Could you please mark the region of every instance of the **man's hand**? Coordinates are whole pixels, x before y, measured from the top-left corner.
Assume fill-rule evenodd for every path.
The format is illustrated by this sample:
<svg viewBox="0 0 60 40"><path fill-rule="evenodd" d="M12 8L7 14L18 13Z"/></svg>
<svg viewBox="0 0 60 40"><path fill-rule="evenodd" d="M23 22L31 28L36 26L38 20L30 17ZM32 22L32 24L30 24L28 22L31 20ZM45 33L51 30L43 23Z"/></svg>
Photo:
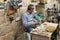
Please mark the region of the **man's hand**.
<svg viewBox="0 0 60 40"><path fill-rule="evenodd" d="M34 25L40 24L38 22L34 22Z"/></svg>
<svg viewBox="0 0 60 40"><path fill-rule="evenodd" d="M33 28L40 23L37 22L34 22L32 26Z"/></svg>

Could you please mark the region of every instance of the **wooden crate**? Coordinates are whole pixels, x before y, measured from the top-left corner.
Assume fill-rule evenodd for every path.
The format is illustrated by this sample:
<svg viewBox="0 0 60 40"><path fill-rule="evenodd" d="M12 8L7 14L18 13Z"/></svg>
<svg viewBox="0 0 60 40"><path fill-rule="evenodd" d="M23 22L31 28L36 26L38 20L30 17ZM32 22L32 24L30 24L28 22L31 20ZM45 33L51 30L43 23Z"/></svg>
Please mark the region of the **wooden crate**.
<svg viewBox="0 0 60 40"><path fill-rule="evenodd" d="M43 35L38 35L32 34L32 40L51 40L51 37L41 36Z"/></svg>
<svg viewBox="0 0 60 40"><path fill-rule="evenodd" d="M41 35L37 34L32 34L34 33L31 34L32 38L32 40L57 40L57 36L58 38L57 34L57 30L55 31L51 34L50 35L50 36L43 35L39 34ZM53 39L52 35L54 34L55 38Z"/></svg>
<svg viewBox="0 0 60 40"><path fill-rule="evenodd" d="M56 28L54 32L51 32L43 31L37 28L31 31L32 40L57 40L57 36L58 28L58 24L51 23L47 23L47 24L51 24L55 26L53 27L57 27ZM44 24L44 23L43 22L43 24ZM40 25L40 27L41 27L41 26ZM54 37L53 38L53 36L54 36Z"/></svg>

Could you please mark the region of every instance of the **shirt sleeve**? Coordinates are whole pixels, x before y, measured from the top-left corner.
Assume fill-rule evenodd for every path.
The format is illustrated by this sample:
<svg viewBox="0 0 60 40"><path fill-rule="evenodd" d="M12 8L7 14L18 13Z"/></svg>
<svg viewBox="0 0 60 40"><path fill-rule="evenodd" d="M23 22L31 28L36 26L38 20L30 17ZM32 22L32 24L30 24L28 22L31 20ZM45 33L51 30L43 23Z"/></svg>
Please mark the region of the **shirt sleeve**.
<svg viewBox="0 0 60 40"><path fill-rule="evenodd" d="M27 16L25 15L23 15L22 18L23 25L27 27L32 25L34 22L32 21L28 22L27 20Z"/></svg>
<svg viewBox="0 0 60 40"><path fill-rule="evenodd" d="M33 19L34 22L39 22L37 20Z"/></svg>

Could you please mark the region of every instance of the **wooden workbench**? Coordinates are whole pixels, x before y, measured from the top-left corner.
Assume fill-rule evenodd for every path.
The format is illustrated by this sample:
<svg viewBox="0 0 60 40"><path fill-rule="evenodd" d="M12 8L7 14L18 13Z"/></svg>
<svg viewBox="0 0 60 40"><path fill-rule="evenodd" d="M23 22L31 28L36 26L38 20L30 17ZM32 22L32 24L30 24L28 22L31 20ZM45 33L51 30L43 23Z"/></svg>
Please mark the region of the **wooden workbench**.
<svg viewBox="0 0 60 40"><path fill-rule="evenodd" d="M32 40L52 40L52 34L54 34L55 35L55 38L57 40L57 26L59 25L55 23L49 23L49 22L46 22L40 25L44 25L46 23L48 25L48 24L53 25L56 28L54 32L47 32L47 31L43 31L38 29L39 27L37 27L37 28L32 30L31 32ZM33 32L33 30L35 30L35 31ZM36 30L38 30L38 32ZM40 26L41 27L41 26ZM43 29L44 29L44 28Z"/></svg>

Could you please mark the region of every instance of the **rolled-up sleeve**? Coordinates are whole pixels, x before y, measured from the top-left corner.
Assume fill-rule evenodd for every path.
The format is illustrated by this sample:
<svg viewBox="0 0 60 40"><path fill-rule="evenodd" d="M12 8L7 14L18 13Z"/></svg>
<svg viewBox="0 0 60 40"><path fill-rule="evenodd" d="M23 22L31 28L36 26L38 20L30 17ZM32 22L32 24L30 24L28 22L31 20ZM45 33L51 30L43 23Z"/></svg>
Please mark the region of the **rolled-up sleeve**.
<svg viewBox="0 0 60 40"><path fill-rule="evenodd" d="M22 15L22 19L23 25L27 27L32 25L34 22L33 21L29 22L27 20L27 16L26 15Z"/></svg>

